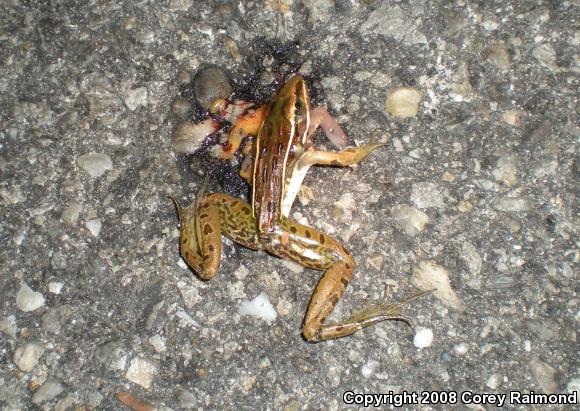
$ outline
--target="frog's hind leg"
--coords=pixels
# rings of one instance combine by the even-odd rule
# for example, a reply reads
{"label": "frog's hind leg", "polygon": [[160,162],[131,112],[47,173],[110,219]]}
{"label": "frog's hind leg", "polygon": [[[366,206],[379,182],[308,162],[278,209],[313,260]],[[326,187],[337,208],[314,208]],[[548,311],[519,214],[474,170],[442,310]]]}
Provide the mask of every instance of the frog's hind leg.
{"label": "frog's hind leg", "polygon": [[387,320],[409,320],[401,314],[401,307],[428,293],[422,292],[414,295],[400,302],[378,304],[369,308],[359,311],[346,320],[335,323],[324,323],[342,296],[351,279],[356,266],[355,261],[351,254],[334,239],[312,228],[301,225],[283,217],[277,239],[267,250],[281,257],[290,259],[307,267],[324,271],[313,293],[305,315],[302,332],[305,339],[311,342],[315,342],[347,336],[374,324]]}

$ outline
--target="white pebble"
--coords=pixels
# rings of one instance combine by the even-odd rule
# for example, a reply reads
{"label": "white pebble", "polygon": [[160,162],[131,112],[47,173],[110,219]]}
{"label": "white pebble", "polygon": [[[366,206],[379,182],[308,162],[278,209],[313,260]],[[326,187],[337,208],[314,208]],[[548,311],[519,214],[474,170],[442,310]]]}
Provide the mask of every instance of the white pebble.
{"label": "white pebble", "polygon": [[431,329],[422,327],[417,327],[416,332],[414,339],[414,345],[418,348],[424,348],[428,347],[432,344],[434,336],[433,337],[433,332]]}
{"label": "white pebble", "polygon": [[17,330],[16,318],[13,314],[9,316],[5,317],[0,320],[0,332],[2,332],[8,335],[13,339],[16,339],[16,336],[18,329]]}
{"label": "white pebble", "polygon": [[126,379],[139,385],[146,389],[150,388],[152,384],[156,368],[153,364],[146,360],[142,358],[134,358],[131,362],[129,368],[126,373],[125,376]]}
{"label": "white pebble", "polygon": [[255,316],[261,318],[267,322],[270,323],[276,319],[277,315],[276,311],[270,302],[268,296],[265,292],[261,292],[257,297],[250,301],[244,300],[240,306],[238,310],[240,315],[246,315]]}
{"label": "white pebble", "polygon": [[166,350],[166,345],[164,339],[159,335],[157,334],[153,336],[148,340],[151,345],[155,350],[155,351],[159,353],[167,351]]}
{"label": "white pebble", "polygon": [[386,102],[386,109],[388,113],[395,117],[402,118],[407,118],[416,116],[423,97],[421,93],[414,88],[404,87],[398,87],[388,91]]}
{"label": "white pebble", "polygon": [[453,347],[453,349],[457,355],[462,355],[466,354],[468,350],[468,345],[462,342],[461,343],[455,344]]}
{"label": "white pebble", "polygon": [[32,397],[32,402],[35,404],[39,404],[53,399],[63,392],[64,388],[62,384],[57,380],[51,378],[46,381],[42,386],[35,391]]}
{"label": "white pebble", "polygon": [[54,294],[60,294],[61,291],[64,285],[62,282],[58,282],[52,281],[48,283],[48,291]]}
{"label": "white pebble", "polygon": [[148,96],[148,92],[146,88],[140,87],[141,88],[132,89],[127,91],[124,96],[124,101],[127,107],[132,111],[139,107],[139,106],[143,106],[147,105]]}
{"label": "white pebble", "polygon": [[100,219],[94,219],[87,221],[85,224],[87,228],[94,237],[98,237],[102,224]]}
{"label": "white pebble", "polygon": [[18,292],[16,296],[16,304],[19,309],[25,312],[33,311],[41,307],[45,304],[45,299],[41,293],[33,291],[25,282],[21,282],[21,287]]}
{"label": "white pebble", "polygon": [[413,268],[411,282],[418,288],[424,291],[435,289],[433,295],[439,299],[443,304],[456,310],[461,310],[462,308],[461,303],[456,293],[453,289],[451,285],[448,272],[446,268],[437,264],[433,261],[423,261]]}
{"label": "white pebble", "polygon": [[84,170],[93,178],[99,177],[109,170],[113,168],[112,162],[109,156],[103,153],[93,153],[81,156],[77,160],[78,165]]}
{"label": "white pebble", "polygon": [[407,234],[411,236],[415,236],[424,230],[425,226],[429,219],[427,215],[413,207],[405,204],[401,204],[391,208],[391,214],[399,226],[404,229]]}
{"label": "white pebble", "polygon": [[14,354],[14,362],[22,372],[29,372],[33,370],[36,366],[45,349],[42,345],[35,343],[27,343],[17,348]]}
{"label": "white pebble", "polygon": [[367,363],[362,365],[361,369],[361,373],[363,377],[368,378],[372,376],[379,367],[380,363],[378,361],[374,360],[369,360]]}

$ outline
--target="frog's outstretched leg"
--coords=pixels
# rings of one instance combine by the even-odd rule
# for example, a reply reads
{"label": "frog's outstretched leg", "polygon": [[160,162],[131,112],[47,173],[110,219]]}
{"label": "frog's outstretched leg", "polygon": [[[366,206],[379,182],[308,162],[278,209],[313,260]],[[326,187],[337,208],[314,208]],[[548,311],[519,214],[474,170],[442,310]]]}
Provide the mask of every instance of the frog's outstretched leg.
{"label": "frog's outstretched leg", "polygon": [[304,226],[283,217],[280,226],[275,227],[274,234],[270,239],[262,238],[264,249],[280,257],[290,259],[306,267],[324,271],[312,295],[304,320],[302,333],[309,342],[315,342],[347,336],[376,323],[391,319],[409,321],[400,311],[403,306],[428,293],[424,291],[397,303],[377,305],[358,312],[346,320],[336,323],[325,323],[326,319],[330,314],[342,296],[352,277],[356,264],[351,254],[334,239],[310,227]]}

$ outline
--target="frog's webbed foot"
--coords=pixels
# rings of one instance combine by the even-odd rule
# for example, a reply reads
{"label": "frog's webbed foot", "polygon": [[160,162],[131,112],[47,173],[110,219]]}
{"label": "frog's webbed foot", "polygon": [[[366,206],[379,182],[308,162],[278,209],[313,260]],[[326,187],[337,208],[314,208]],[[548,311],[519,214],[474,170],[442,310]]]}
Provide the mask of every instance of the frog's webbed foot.
{"label": "frog's webbed foot", "polygon": [[436,290],[429,290],[414,294],[398,302],[392,302],[386,301],[380,304],[366,308],[356,313],[349,318],[339,323],[329,323],[323,324],[317,332],[304,335],[310,342],[316,342],[351,335],[362,329],[386,320],[398,320],[403,321],[410,325],[412,324],[411,320],[407,317],[401,314],[401,311],[404,306]]}
{"label": "frog's webbed foot", "polygon": [[373,324],[387,320],[398,320],[406,322],[410,326],[412,325],[412,321],[407,317],[401,314],[401,311],[403,307],[420,298],[436,290],[434,289],[416,293],[398,302],[388,302],[388,290],[387,288],[384,297],[385,301],[381,304],[369,307],[356,313],[344,322],[351,322],[359,324],[360,329],[367,327]]}

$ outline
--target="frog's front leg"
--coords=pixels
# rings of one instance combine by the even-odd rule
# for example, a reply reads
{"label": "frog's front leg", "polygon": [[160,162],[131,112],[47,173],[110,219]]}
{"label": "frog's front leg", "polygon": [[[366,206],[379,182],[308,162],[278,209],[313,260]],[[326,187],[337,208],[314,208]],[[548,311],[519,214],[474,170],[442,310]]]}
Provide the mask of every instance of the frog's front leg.
{"label": "frog's front leg", "polygon": [[170,197],[178,211],[180,222],[180,253],[189,265],[198,275],[202,280],[209,280],[219,271],[221,252],[221,238],[222,234],[239,244],[249,248],[256,249],[261,248],[256,232],[254,219],[251,207],[248,203],[227,195],[219,193],[214,193],[202,197],[187,207],[181,207],[176,198]]}
{"label": "frog's front leg", "polygon": [[322,151],[310,148],[303,153],[292,168],[288,176],[284,194],[282,200],[282,215],[288,216],[300,188],[303,180],[307,172],[312,165],[350,166],[358,163],[368,156],[374,150],[385,145],[385,143],[379,143],[347,148],[339,152],[332,152]]}
{"label": "frog's front leg", "polygon": [[306,267],[324,271],[314,291],[307,309],[303,325],[303,335],[309,342],[315,342],[347,336],[352,334],[361,329],[383,321],[393,319],[408,320],[400,314],[401,307],[426,293],[420,293],[398,303],[388,304],[380,304],[358,312],[346,320],[336,323],[325,323],[326,319],[330,314],[342,296],[351,279],[356,266],[354,258],[341,244],[331,237],[312,228],[301,225],[284,217],[281,221],[281,225],[276,228],[269,244],[264,244],[264,248],[272,253],[281,257],[290,259]]}

